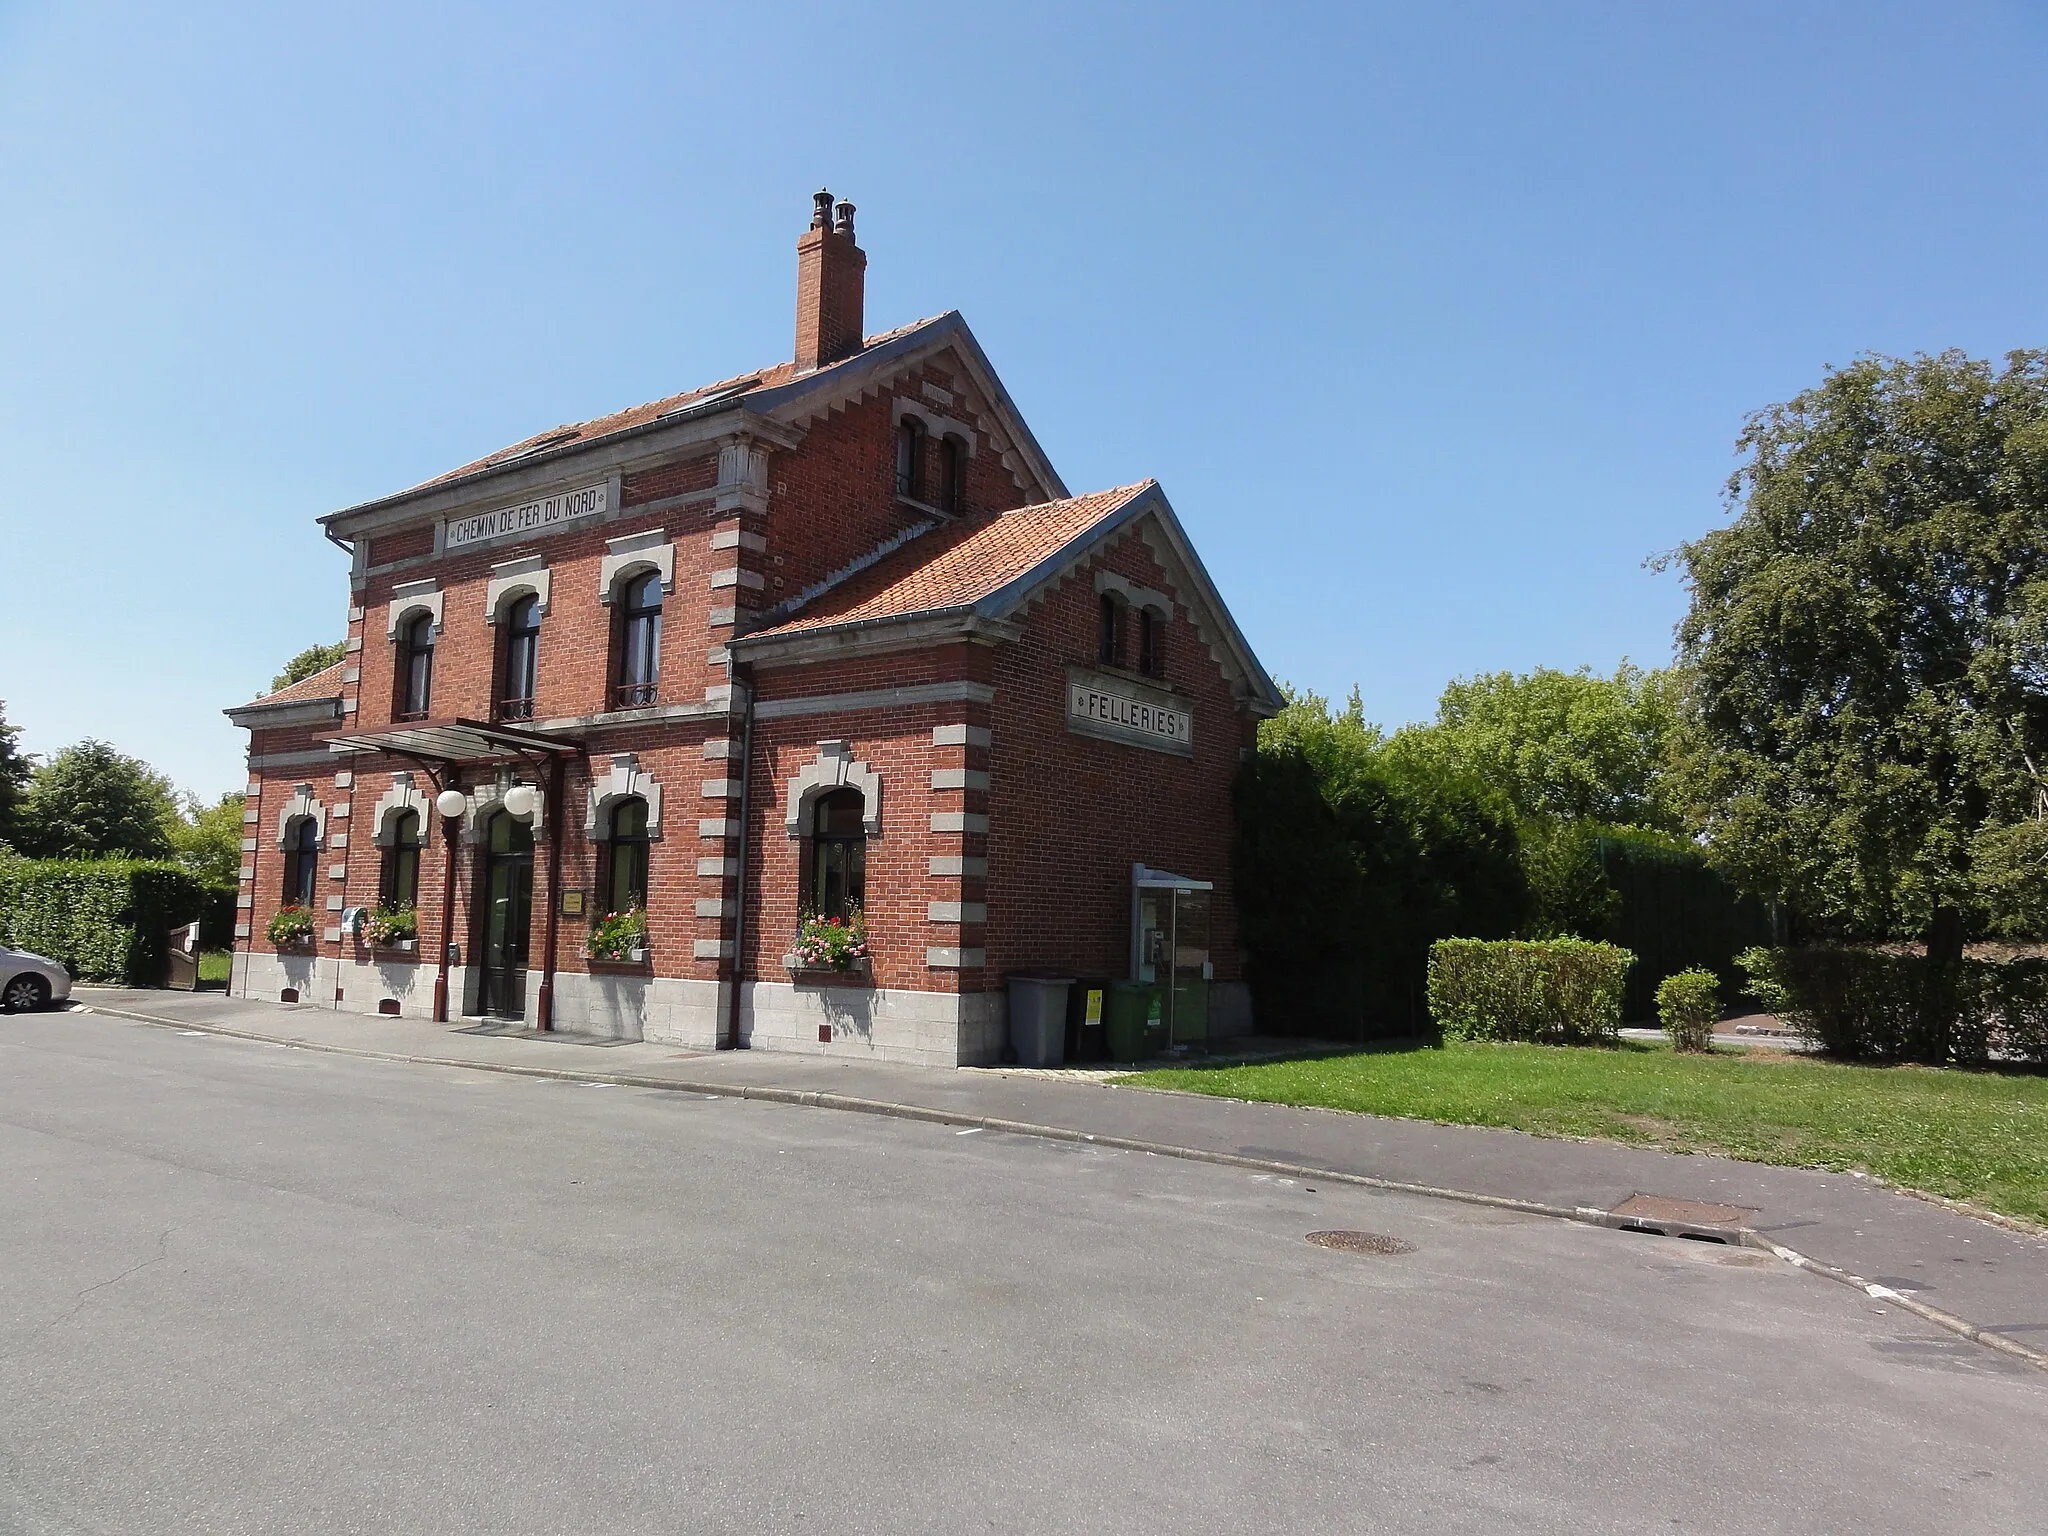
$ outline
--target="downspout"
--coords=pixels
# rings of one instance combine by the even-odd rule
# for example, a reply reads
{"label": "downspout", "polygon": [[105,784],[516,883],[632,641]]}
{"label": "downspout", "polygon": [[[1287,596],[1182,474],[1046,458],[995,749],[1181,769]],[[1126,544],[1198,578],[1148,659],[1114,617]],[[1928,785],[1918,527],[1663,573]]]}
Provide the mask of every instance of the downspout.
{"label": "downspout", "polygon": [[[449,1021],[449,969],[452,944],[458,852],[461,817],[441,816],[441,826],[445,851],[443,903],[439,964],[434,988],[433,1018],[438,1024]],[[430,780],[437,782],[437,796],[443,789],[459,789],[458,775],[451,767],[444,785],[430,773]]]}
{"label": "downspout", "polygon": [[549,857],[548,904],[544,942],[544,966],[536,1010],[537,1030],[548,1033],[553,1027],[553,992],[557,958],[562,850],[566,832],[562,825],[562,783],[566,764],[559,756],[551,756],[548,762],[547,806],[546,815],[549,826]]}
{"label": "downspout", "polygon": [[733,931],[734,950],[726,1032],[719,1044],[720,1049],[746,1049],[740,1030],[740,1007],[746,932],[746,911],[750,833],[751,734],[755,704],[751,668],[736,662],[733,667],[734,682],[744,688],[745,703],[743,712],[738,841],[736,847],[738,864]]}

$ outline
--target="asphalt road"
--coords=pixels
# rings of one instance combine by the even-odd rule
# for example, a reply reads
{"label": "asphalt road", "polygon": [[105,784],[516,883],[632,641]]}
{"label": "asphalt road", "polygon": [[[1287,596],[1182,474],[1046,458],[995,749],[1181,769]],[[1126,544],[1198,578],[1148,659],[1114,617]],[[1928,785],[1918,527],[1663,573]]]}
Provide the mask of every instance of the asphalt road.
{"label": "asphalt road", "polygon": [[[2048,1521],[2048,1377],[1761,1255],[1091,1148],[797,1108],[341,1058],[73,1014],[0,1018],[0,1531],[100,1532],[1732,1531],[2039,1532]],[[1393,1258],[1328,1251],[1302,1239],[1325,1227],[1392,1234],[1416,1248]]]}

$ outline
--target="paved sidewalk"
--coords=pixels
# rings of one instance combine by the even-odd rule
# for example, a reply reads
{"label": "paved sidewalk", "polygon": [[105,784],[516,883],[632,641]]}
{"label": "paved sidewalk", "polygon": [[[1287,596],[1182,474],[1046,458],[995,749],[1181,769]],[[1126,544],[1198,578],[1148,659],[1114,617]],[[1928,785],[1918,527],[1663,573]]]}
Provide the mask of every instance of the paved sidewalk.
{"label": "paved sidewalk", "polygon": [[80,987],[74,996],[81,1006],[311,1047],[473,1067],[629,1078],[644,1085],[830,1094],[923,1108],[965,1120],[1002,1119],[1570,1208],[1612,1209],[1637,1193],[1754,1210],[1741,1222],[1776,1242],[2037,1350],[2048,1351],[2048,1240],[2013,1232],[1855,1177],[1486,1129],[1111,1087],[993,1069],[929,1069],[757,1052],[691,1053],[668,1046],[420,1022],[197,994]]}

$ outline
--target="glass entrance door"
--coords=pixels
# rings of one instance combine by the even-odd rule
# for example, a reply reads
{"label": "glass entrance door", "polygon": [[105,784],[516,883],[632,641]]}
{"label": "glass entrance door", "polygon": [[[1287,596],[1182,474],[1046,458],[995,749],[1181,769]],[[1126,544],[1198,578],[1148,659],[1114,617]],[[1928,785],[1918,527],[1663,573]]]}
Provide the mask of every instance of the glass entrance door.
{"label": "glass entrance door", "polygon": [[525,975],[529,950],[532,899],[533,841],[530,825],[502,812],[491,820],[485,863],[482,962],[479,1010],[488,1016],[523,1019]]}

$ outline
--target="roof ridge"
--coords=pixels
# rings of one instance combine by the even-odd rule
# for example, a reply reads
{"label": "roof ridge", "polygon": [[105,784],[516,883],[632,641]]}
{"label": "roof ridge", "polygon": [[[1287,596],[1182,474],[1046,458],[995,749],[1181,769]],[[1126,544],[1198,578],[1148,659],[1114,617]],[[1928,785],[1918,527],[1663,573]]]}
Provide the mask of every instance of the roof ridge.
{"label": "roof ridge", "polygon": [[799,382],[808,383],[839,368],[859,361],[867,352],[933,325],[955,311],[946,310],[863,338],[861,350],[805,373],[796,372],[792,361],[783,360],[649,400],[616,408],[581,420],[558,423],[408,488],[414,491],[499,467],[514,456],[545,446],[552,437],[568,447],[571,439],[593,441],[642,423],[632,418],[655,420],[724,391],[734,391],[736,396]]}

